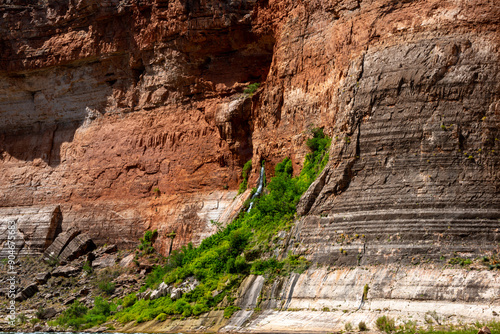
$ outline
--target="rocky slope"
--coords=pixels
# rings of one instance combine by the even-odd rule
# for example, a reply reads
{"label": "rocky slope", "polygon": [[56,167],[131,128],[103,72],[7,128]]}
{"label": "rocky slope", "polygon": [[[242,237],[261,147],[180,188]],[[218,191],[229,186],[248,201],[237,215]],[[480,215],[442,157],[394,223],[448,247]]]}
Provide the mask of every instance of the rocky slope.
{"label": "rocky slope", "polygon": [[[333,139],[328,165],[300,202],[297,221],[287,248],[322,266],[364,266],[390,263],[407,265],[454,256],[473,257],[490,253],[500,240],[500,35],[500,7],[494,0],[400,1],[379,0],[249,1],[142,1],[124,0],[38,1],[0,1],[0,207],[10,214],[33,207],[49,209],[59,204],[62,217],[59,230],[73,226],[88,233],[98,244],[117,243],[121,248],[134,246],[147,228],[160,231],[155,247],[164,254],[191,241],[197,243],[218,228],[210,220],[230,221],[244,197],[234,202],[243,164],[252,158],[251,186],[256,183],[260,162],[264,159],[268,178],[277,162],[290,155],[297,173],[308,150],[304,144],[313,127],[322,127]],[[431,299],[453,304],[455,299],[432,293]],[[253,95],[243,90],[254,81],[262,84]],[[381,301],[396,298],[390,294],[380,294]],[[441,277],[439,269],[429,277]],[[361,277],[378,277],[376,272]]]}

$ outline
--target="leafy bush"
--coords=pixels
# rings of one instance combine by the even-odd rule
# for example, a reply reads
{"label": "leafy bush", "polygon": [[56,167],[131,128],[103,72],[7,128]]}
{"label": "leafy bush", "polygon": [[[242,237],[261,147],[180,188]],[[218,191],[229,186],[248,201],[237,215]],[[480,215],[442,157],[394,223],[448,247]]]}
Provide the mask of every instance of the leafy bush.
{"label": "leafy bush", "polygon": [[128,295],[124,297],[122,306],[126,308],[131,306],[134,305],[137,300],[137,298],[135,293]]}
{"label": "leafy bush", "polygon": [[252,96],[257,90],[260,86],[260,83],[251,83],[244,91],[244,93],[249,95]]}
{"label": "leafy bush", "polygon": [[154,232],[149,230],[144,233],[144,237],[139,239],[140,240],[140,244],[138,245],[138,249],[143,251],[144,254],[150,254],[154,253],[155,249],[152,245],[154,241],[158,234],[157,230],[155,228]]}
{"label": "leafy bush", "polygon": [[98,283],[98,288],[103,292],[109,295],[113,294],[113,293],[115,290],[115,284],[114,282],[106,281],[101,281],[99,282]]}
{"label": "leafy bush", "polygon": [[78,301],[76,301],[68,307],[56,320],[55,323],[64,327],[72,327],[77,330],[86,322],[84,318],[88,311],[88,308],[82,304]]}
{"label": "leafy bush", "polygon": [[160,322],[163,322],[168,318],[167,314],[163,313],[161,313],[154,319]]}
{"label": "leafy bush", "polygon": [[198,303],[193,307],[192,313],[196,316],[202,313],[210,311],[206,304],[200,303],[202,304]]}
{"label": "leafy bush", "polygon": [[384,315],[376,319],[376,327],[381,331],[383,331],[387,333],[391,333],[391,332],[395,331],[395,323],[394,319],[391,318]]}

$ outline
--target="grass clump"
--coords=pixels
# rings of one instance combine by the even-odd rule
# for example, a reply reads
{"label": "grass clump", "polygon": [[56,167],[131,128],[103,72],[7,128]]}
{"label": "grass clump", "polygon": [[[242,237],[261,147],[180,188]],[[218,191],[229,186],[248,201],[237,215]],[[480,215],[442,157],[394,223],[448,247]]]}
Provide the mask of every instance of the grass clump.
{"label": "grass clump", "polygon": [[470,259],[457,257],[455,258],[451,258],[448,262],[449,264],[456,265],[458,264],[459,265],[462,267],[468,266],[468,265],[472,264],[472,260]]}
{"label": "grass clump", "polygon": [[384,315],[376,319],[376,327],[381,331],[388,333],[394,332],[396,328],[394,319]]}
{"label": "grass clump", "polygon": [[350,322],[346,322],[344,328],[345,326],[345,330],[349,332],[350,331],[352,331],[353,327],[351,323]]}
{"label": "grass clump", "polygon": [[224,316],[225,318],[229,318],[237,311],[241,309],[241,308],[238,307],[233,305],[230,305],[224,309]]}

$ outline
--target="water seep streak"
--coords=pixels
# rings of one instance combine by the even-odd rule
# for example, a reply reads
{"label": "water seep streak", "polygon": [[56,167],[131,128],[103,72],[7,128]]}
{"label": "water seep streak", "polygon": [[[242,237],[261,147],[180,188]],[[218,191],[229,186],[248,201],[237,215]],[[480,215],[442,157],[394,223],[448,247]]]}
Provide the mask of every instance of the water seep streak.
{"label": "water seep streak", "polygon": [[265,170],[263,165],[261,168],[259,180],[258,185],[258,187],[256,191],[251,198],[251,200],[247,213],[252,209],[255,199],[262,193],[264,180],[264,176]]}

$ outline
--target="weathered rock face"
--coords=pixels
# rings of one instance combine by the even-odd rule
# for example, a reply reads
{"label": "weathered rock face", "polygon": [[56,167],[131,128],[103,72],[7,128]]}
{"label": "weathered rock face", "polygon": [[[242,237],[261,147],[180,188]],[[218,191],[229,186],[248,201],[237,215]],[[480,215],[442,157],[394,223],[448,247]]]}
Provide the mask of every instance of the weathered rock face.
{"label": "weathered rock face", "polygon": [[[246,101],[245,115],[235,115],[239,119],[223,118],[222,123],[233,124],[233,129],[218,123],[219,102],[230,103],[250,80],[264,80],[271,62],[273,42],[272,34],[257,35],[252,32],[250,15],[256,3],[243,1],[224,4],[214,1],[202,4],[192,3],[93,2],[51,1],[50,3],[28,4],[21,2],[2,4],[1,45],[2,82],[0,90],[2,173],[0,182],[2,190],[1,206],[28,205],[35,203],[61,203],[66,223],[88,231],[100,243],[116,240],[122,246],[135,244],[146,228],[157,228],[178,233],[174,244],[182,245],[192,240],[196,242],[216,229],[209,225],[209,217],[217,220],[236,193],[224,190],[237,188],[240,166],[252,156],[250,122],[240,131],[236,125],[250,110]],[[160,236],[157,246],[164,251],[168,251],[170,239]]]}
{"label": "weathered rock face", "polygon": [[[53,241],[56,235],[61,230],[62,218],[61,211],[59,206],[34,206],[30,207],[14,207],[0,208],[0,253],[2,258],[6,258],[10,253],[10,251],[19,256],[24,256],[38,254],[44,251]],[[10,241],[15,247],[11,248]]]}
{"label": "weathered rock face", "polygon": [[[383,315],[397,319],[398,325],[410,320],[421,326],[427,323],[442,324],[456,324],[461,322],[490,321],[498,315],[500,304],[490,301],[495,298],[498,287],[498,275],[490,271],[482,270],[468,271],[461,269],[452,269],[391,266],[379,266],[337,269],[315,268],[303,274],[293,274],[285,279],[279,279],[271,286],[263,290],[261,307],[266,310],[252,319],[243,330],[247,332],[278,332],[286,330],[296,332],[322,332],[326,330],[342,330],[347,322],[355,326],[363,320],[371,330],[376,328],[376,319]],[[360,308],[365,284],[369,286],[368,298]]]}
{"label": "weathered rock face", "polygon": [[[500,238],[498,229],[500,178],[500,98],[499,41],[500,7],[490,0],[458,1],[294,1],[170,2],[113,1],[104,2],[84,1],[26,3],[22,2],[0,4],[1,93],[0,102],[0,190],[2,207],[61,204],[65,229],[71,225],[85,231],[98,243],[135,244],[145,229],[160,229],[156,247],[165,253],[192,241],[196,243],[217,229],[211,222],[231,213],[242,164],[252,157],[254,166],[251,181],[256,182],[261,158],[266,160],[268,174],[283,157],[290,156],[297,172],[307,151],[304,143],[310,128],[320,126],[334,138],[327,168],[302,201],[299,212],[303,217],[295,232],[295,252],[309,251],[309,257],[320,262],[346,264],[361,263],[383,262],[453,251],[478,252],[477,243],[486,249]],[[264,83],[254,96],[242,93],[249,81]],[[346,246],[336,241],[340,235],[366,235]],[[348,257],[339,258],[339,247],[348,247]]]}
{"label": "weathered rock face", "polygon": [[59,234],[52,243],[45,251],[42,258],[46,261],[51,260],[58,259],[60,255],[68,244],[78,235],[80,234],[80,231],[73,227],[70,227],[69,229]]}

